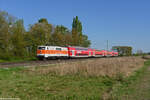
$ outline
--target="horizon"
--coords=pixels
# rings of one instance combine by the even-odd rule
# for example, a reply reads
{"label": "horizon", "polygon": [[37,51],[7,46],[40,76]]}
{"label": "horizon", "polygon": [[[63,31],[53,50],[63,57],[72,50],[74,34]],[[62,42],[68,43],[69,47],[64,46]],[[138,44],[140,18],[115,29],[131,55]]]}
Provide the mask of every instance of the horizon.
{"label": "horizon", "polygon": [[148,12],[150,9],[149,5],[150,1],[146,0],[137,0],[129,1],[131,0],[121,1],[117,0],[113,1],[109,0],[108,1],[98,0],[93,0],[96,2],[94,2],[87,0],[79,1],[81,0],[72,1],[74,0],[57,1],[59,0],[53,1],[52,1],[45,0],[45,2],[38,0],[40,1],[31,0],[33,1],[25,0],[27,1],[12,0],[14,1],[6,0],[0,0],[0,10],[1,10],[5,11],[19,19],[23,19],[26,30],[28,29],[30,24],[34,24],[35,23],[41,18],[45,18],[49,21],[48,22],[54,25],[63,25],[67,27],[69,29],[71,29],[73,18],[74,16],[78,16],[80,21],[82,22],[83,28],[83,33],[87,35],[91,41],[92,44],[91,47],[97,49],[106,49],[107,47],[107,39],[109,42],[109,49],[113,46],[132,46],[133,48],[133,52],[136,52],[138,50],[142,50],[145,52],[150,52],[150,47],[148,47],[150,41],[149,36],[150,38],[150,34],[148,34],[150,31],[149,27],[150,27],[149,21],[150,15]]}

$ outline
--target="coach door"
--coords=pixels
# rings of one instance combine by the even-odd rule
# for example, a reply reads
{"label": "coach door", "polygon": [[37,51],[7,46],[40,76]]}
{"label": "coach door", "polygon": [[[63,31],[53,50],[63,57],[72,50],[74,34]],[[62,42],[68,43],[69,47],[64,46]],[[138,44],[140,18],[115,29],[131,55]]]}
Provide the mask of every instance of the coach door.
{"label": "coach door", "polygon": [[75,50],[72,50],[72,56],[75,56]]}
{"label": "coach door", "polygon": [[89,56],[91,56],[91,51],[89,51]]}
{"label": "coach door", "polygon": [[93,51],[93,56],[95,56],[95,51]]}

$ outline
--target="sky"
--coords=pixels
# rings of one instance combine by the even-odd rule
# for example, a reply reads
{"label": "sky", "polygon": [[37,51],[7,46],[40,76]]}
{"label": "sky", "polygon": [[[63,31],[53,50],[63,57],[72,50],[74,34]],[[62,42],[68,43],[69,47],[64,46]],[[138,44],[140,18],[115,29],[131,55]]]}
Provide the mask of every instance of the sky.
{"label": "sky", "polygon": [[109,48],[110,50],[112,46],[132,46],[135,53],[138,50],[142,50],[145,52],[150,52],[150,0],[0,0],[0,10],[1,10],[5,11],[19,19],[23,19],[24,20],[25,28],[27,29],[29,28],[29,24],[33,24],[37,22],[40,18],[46,18],[49,22],[50,23],[54,25],[63,25],[71,29],[73,17],[78,16],[80,21],[82,22],[83,28],[83,33],[87,35],[89,35],[88,36],[92,43],[91,47],[93,48],[100,49],[106,49],[107,45],[107,39],[108,41]]}

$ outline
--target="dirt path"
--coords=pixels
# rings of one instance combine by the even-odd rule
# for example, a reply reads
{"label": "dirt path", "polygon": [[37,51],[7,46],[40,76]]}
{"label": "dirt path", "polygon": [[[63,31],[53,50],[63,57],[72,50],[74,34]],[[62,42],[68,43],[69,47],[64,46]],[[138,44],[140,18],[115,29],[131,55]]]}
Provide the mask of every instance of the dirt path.
{"label": "dirt path", "polygon": [[129,90],[130,91],[126,97],[122,99],[125,100],[150,100],[150,66],[148,67],[147,68],[143,74],[138,81],[130,86],[129,87],[128,91]]}

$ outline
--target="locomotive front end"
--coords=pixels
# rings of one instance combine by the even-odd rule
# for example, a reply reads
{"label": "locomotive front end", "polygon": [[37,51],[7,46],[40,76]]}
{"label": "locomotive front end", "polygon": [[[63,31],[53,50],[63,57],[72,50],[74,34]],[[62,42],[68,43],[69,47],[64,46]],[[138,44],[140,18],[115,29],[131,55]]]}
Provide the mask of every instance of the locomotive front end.
{"label": "locomotive front end", "polygon": [[44,46],[39,46],[37,49],[37,58],[40,59],[44,59],[45,58],[45,54],[46,50],[45,52],[46,47]]}

